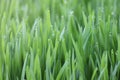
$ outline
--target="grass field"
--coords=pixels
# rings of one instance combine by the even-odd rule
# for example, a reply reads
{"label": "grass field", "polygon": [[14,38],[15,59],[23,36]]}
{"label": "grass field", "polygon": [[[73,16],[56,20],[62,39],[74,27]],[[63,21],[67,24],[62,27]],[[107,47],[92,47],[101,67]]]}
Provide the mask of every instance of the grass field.
{"label": "grass field", "polygon": [[120,0],[0,0],[0,80],[120,80]]}

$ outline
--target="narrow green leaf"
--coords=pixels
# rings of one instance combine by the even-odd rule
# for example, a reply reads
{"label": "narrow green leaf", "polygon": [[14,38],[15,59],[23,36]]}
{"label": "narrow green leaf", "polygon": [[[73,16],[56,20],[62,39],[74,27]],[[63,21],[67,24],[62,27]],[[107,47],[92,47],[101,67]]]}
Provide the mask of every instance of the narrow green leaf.
{"label": "narrow green leaf", "polygon": [[26,67],[27,63],[28,54],[27,52],[24,63],[22,70],[21,79],[22,80],[26,79],[25,78]]}

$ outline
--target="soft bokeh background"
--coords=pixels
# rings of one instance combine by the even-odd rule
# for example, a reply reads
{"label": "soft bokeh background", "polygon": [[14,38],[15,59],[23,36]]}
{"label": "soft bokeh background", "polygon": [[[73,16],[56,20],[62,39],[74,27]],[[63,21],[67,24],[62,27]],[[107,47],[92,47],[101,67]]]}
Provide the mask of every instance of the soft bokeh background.
{"label": "soft bokeh background", "polygon": [[91,80],[120,80],[120,39],[119,35],[120,29],[120,0],[0,0],[0,80],[25,80],[23,79],[30,80]]}

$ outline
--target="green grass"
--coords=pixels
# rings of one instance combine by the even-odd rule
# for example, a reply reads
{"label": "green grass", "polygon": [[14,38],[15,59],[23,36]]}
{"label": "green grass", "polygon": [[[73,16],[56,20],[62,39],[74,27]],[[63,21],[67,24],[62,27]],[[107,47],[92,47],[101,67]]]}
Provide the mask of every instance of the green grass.
{"label": "green grass", "polygon": [[120,0],[0,0],[0,80],[120,80],[120,8]]}

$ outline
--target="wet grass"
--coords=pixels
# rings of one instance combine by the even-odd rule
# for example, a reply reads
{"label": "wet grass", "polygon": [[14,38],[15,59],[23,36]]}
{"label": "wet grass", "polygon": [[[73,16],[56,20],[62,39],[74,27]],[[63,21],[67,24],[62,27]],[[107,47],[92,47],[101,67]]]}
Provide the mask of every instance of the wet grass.
{"label": "wet grass", "polygon": [[120,20],[119,16],[120,10],[120,0],[0,0],[0,80],[58,80],[120,80],[120,34],[119,36],[120,30]]}

